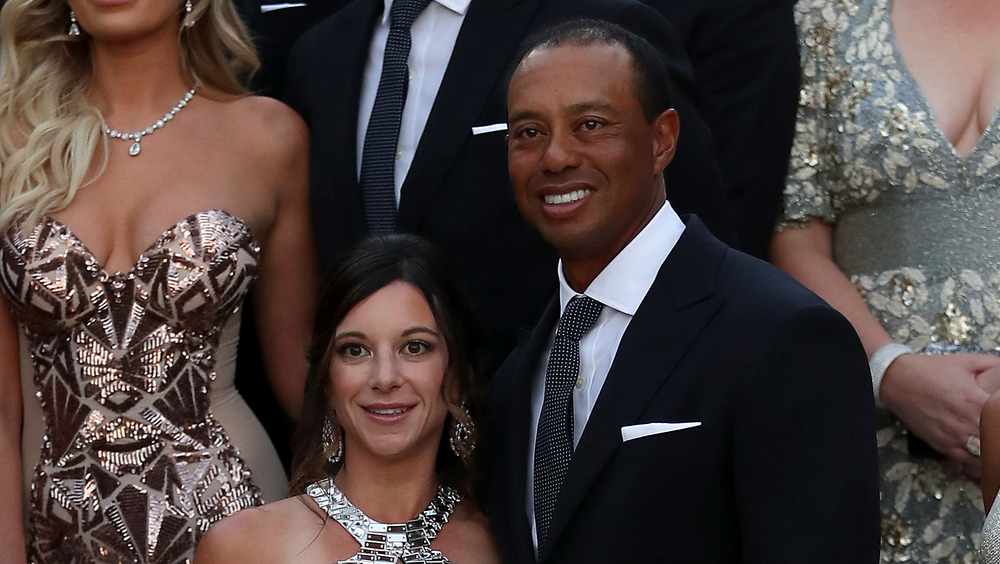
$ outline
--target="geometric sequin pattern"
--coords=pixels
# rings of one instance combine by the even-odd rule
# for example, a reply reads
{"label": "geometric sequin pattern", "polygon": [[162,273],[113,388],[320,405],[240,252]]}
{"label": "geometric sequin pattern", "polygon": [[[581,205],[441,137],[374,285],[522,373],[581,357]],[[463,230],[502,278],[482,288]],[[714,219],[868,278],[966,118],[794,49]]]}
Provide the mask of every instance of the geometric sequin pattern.
{"label": "geometric sequin pattern", "polygon": [[238,309],[256,274],[260,250],[246,223],[220,210],[196,212],[165,231],[128,272],[107,273],[81,241],[63,224],[49,218],[26,230],[17,221],[0,238],[0,286],[28,340],[33,367],[33,378],[44,415],[46,433],[31,485],[28,550],[31,562],[145,562],[168,563],[189,562],[199,539],[212,523],[242,509],[262,504],[260,494],[241,458],[209,411],[209,389],[214,378],[215,352],[222,326]]}
{"label": "geometric sequin pattern", "polygon": [[[872,314],[893,338],[929,355],[963,351],[994,353],[1000,351],[1000,130],[996,113],[972,152],[966,158],[958,154],[935,122],[929,104],[899,53],[890,19],[892,0],[800,0],[796,5],[803,73],[795,136],[785,193],[785,211],[780,228],[798,226],[818,217],[834,224],[833,259],[859,291]],[[947,472],[937,459],[911,457],[906,430],[890,412],[880,411],[878,434],[883,522],[882,562],[975,562],[983,518],[981,490],[974,482]]]}

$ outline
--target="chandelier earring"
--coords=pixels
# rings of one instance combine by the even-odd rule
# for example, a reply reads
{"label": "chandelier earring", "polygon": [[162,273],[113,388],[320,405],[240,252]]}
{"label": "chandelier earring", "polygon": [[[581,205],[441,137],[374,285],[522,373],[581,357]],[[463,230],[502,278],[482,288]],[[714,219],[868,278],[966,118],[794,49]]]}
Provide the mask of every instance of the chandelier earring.
{"label": "chandelier earring", "polygon": [[322,440],[323,452],[326,456],[330,464],[337,464],[343,459],[343,443],[339,426],[336,420],[335,412],[330,412],[324,420],[322,432]]}
{"label": "chandelier earring", "polygon": [[79,36],[81,33],[73,8],[70,11],[70,24],[68,32],[68,35],[73,36]]}
{"label": "chandelier earring", "polygon": [[449,442],[452,452],[463,462],[467,461],[476,448],[474,435],[475,431],[475,424],[463,401],[459,408],[460,412],[459,416],[453,416],[453,423],[449,435]]}

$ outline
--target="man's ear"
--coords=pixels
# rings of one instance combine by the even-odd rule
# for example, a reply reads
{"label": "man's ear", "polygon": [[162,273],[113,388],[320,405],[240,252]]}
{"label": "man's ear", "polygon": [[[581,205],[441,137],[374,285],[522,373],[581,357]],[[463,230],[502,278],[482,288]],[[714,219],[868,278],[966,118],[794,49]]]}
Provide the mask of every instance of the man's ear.
{"label": "man's ear", "polygon": [[679,117],[677,111],[671,108],[666,110],[657,116],[652,122],[654,175],[661,173],[674,158],[679,130]]}

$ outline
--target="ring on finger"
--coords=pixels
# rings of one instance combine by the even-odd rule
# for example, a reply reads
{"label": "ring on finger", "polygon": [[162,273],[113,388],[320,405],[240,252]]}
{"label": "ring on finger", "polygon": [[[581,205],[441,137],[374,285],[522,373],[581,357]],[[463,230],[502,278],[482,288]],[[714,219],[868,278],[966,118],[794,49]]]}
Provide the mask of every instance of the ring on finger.
{"label": "ring on finger", "polygon": [[968,452],[974,456],[979,457],[981,454],[981,443],[980,438],[974,435],[970,435],[967,440],[965,447]]}

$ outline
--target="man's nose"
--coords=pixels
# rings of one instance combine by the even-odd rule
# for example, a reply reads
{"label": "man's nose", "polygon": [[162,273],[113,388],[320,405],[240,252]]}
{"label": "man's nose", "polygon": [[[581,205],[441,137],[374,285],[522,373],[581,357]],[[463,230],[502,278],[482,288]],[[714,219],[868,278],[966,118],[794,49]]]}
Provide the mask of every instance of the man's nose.
{"label": "man's nose", "polygon": [[552,172],[558,172],[568,168],[573,168],[579,165],[580,157],[577,147],[576,148],[577,141],[570,131],[563,131],[555,130],[550,134],[548,142],[545,148],[542,160],[542,165],[545,170]]}

